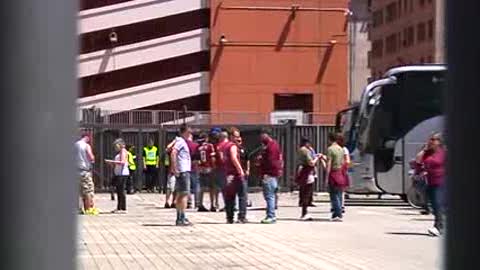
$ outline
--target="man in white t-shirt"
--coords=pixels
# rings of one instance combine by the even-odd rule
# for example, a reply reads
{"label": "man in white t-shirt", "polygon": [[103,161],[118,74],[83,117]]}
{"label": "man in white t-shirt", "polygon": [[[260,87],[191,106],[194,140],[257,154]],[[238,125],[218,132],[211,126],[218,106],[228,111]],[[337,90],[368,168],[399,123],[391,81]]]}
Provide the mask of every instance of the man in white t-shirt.
{"label": "man in white t-shirt", "polygon": [[176,178],[175,188],[176,196],[176,203],[177,213],[176,226],[187,226],[192,225],[185,215],[185,210],[187,206],[187,200],[190,193],[190,183],[191,161],[190,151],[186,141],[190,136],[192,132],[190,128],[186,125],[182,125],[180,128],[180,136],[176,138],[176,140],[171,152],[171,172]]}

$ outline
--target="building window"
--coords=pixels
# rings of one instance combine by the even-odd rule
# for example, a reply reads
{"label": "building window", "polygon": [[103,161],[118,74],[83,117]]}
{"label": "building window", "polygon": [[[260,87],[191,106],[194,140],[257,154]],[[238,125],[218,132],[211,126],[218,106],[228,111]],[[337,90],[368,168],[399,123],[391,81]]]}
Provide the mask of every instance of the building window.
{"label": "building window", "polygon": [[407,32],[406,47],[409,47],[414,45],[415,29],[413,26],[409,26],[411,27],[408,27]]}
{"label": "building window", "polygon": [[383,10],[378,10],[373,13],[373,28],[381,26],[383,23]]}
{"label": "building window", "polygon": [[420,0],[419,2],[421,7],[424,7],[425,5],[425,0]]}
{"label": "building window", "polygon": [[424,42],[426,39],[426,27],[425,23],[419,23],[417,26],[417,39],[418,43]]}
{"label": "building window", "polygon": [[414,9],[413,0],[409,0],[409,11],[412,12],[413,12]]}
{"label": "building window", "polygon": [[385,19],[387,23],[394,21],[397,17],[397,2],[394,2],[390,4],[386,7],[386,17]]}
{"label": "building window", "polygon": [[401,16],[402,14],[402,1],[404,0],[398,0],[398,15]]}
{"label": "building window", "polygon": [[403,4],[404,12],[402,12],[406,14],[408,10],[408,1],[410,0],[401,0],[403,1]]}
{"label": "building window", "polygon": [[386,53],[389,54],[395,53],[397,50],[397,45],[398,43],[397,38],[397,34],[391,34],[393,35],[389,35],[386,39]]}
{"label": "building window", "polygon": [[433,30],[434,26],[433,20],[434,19],[428,21],[428,39],[431,40],[433,39],[434,33],[434,28]]}
{"label": "building window", "polygon": [[428,0],[428,3],[431,4],[432,2],[432,0]]}
{"label": "building window", "polygon": [[383,55],[383,40],[381,39],[379,40],[375,40],[372,44],[372,58],[381,58]]}

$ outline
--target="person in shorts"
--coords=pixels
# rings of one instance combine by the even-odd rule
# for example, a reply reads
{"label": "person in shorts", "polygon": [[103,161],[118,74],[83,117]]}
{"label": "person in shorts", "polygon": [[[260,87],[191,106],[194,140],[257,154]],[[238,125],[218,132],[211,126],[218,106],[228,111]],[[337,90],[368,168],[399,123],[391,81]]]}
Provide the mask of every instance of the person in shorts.
{"label": "person in shorts", "polygon": [[76,164],[77,170],[79,174],[80,186],[80,192],[83,202],[83,206],[82,213],[89,215],[98,215],[99,211],[98,209],[94,207],[94,184],[92,176],[92,169],[95,158],[92,149],[90,145],[91,140],[89,134],[84,133],[81,137],[74,145],[75,151]]}
{"label": "person in shorts", "polygon": [[187,142],[188,138],[190,138],[192,131],[187,125],[182,125],[180,128],[180,136],[176,138],[171,154],[171,172],[176,178],[175,188],[176,196],[176,207],[177,211],[176,226],[188,226],[193,224],[186,218],[185,211],[187,207],[187,202],[190,192],[190,182],[191,162],[190,151]]}
{"label": "person in shorts", "polygon": [[198,151],[200,158],[198,166],[199,175],[201,190],[199,194],[199,203],[198,212],[207,212],[208,210],[203,204],[203,200],[204,192],[209,191],[210,197],[210,211],[215,212],[217,210],[215,206],[219,203],[214,200],[219,199],[216,196],[216,186],[214,177],[213,172],[213,167],[215,160],[215,149],[213,145],[209,141],[208,134],[202,133],[199,139],[199,146]]}

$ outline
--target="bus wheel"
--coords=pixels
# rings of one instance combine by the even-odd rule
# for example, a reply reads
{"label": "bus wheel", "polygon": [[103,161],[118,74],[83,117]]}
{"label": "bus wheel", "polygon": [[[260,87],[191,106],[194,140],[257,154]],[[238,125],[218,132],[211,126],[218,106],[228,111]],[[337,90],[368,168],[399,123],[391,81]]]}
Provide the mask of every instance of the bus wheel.
{"label": "bus wheel", "polygon": [[419,189],[412,185],[408,191],[406,195],[407,199],[407,201],[412,207],[417,208],[419,209],[424,208],[427,203],[427,199],[424,191],[420,189]]}

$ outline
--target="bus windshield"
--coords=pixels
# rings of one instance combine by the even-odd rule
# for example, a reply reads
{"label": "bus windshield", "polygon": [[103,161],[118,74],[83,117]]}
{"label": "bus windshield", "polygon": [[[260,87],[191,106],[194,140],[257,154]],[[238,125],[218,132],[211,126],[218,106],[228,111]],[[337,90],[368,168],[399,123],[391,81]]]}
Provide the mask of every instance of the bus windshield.
{"label": "bus windshield", "polygon": [[393,161],[393,154],[396,141],[400,139],[422,121],[443,114],[443,91],[445,87],[446,75],[446,71],[418,71],[416,72],[403,72],[395,75],[397,81],[395,84],[385,85],[372,93],[369,98],[367,109],[368,125],[367,136],[364,147],[365,151],[380,156],[384,156],[383,160],[390,160],[387,157],[391,156]]}

